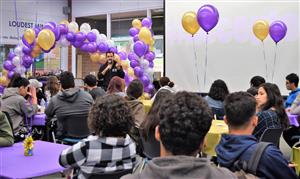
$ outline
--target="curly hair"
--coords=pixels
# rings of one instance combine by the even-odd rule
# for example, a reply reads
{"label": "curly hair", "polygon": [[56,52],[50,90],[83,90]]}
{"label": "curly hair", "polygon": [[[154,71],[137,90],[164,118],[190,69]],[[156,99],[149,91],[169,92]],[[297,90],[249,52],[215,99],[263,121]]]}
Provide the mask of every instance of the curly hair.
{"label": "curly hair", "polygon": [[162,104],[163,100],[169,96],[173,95],[172,94],[169,90],[163,89],[157,93],[154,101],[151,108],[148,113],[144,121],[142,122],[141,127],[143,130],[143,137],[147,140],[151,134],[154,134],[156,126],[159,125],[159,120],[160,122],[159,115],[159,111]]}
{"label": "curly hair", "polygon": [[224,101],[225,97],[229,94],[229,91],[226,84],[223,80],[217,79],[219,80],[215,80],[211,86],[209,91],[208,96],[214,99],[215,100],[217,100]]}
{"label": "curly hair", "polygon": [[269,83],[265,83],[259,86],[261,87],[258,88],[262,88],[266,91],[267,95],[267,102],[260,107],[262,111],[267,110],[273,107],[275,108],[275,111],[279,118],[282,126],[285,128],[287,128],[289,124],[289,120],[285,111],[285,109],[283,103],[284,101],[279,89],[277,85],[275,84]]}
{"label": "curly hair", "polygon": [[196,94],[183,91],[177,93],[173,96],[166,99],[162,105],[159,112],[160,118],[159,128],[160,136],[161,141],[166,150],[170,152],[174,155],[192,155],[199,150],[200,144],[203,142],[206,135],[210,128],[212,120],[212,114],[211,110],[206,102],[203,98]]}
{"label": "curly hair", "polygon": [[133,117],[130,108],[127,103],[122,97],[115,95],[106,95],[98,98],[93,105],[89,113],[88,121],[88,125],[91,131],[98,135],[102,137],[125,137],[129,132],[133,125]]}

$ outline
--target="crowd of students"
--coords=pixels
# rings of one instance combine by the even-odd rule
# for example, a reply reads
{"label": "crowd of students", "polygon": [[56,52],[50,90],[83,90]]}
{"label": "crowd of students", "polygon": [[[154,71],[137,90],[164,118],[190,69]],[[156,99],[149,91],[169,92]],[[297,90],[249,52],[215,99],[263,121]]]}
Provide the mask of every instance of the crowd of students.
{"label": "crowd of students", "polygon": [[[291,137],[299,135],[299,127],[290,126],[286,112],[297,113],[300,100],[300,91],[297,87],[299,79],[296,74],[291,74],[286,77],[286,88],[292,91],[285,102],[284,102],[277,84],[267,83],[262,77],[256,76],[250,80],[251,87],[245,92],[236,92],[230,93],[226,84],[223,80],[214,80],[207,96],[203,98],[199,94],[183,91],[177,92],[174,87],[174,83],[167,77],[161,77],[156,92],[151,99],[153,102],[149,112],[145,113],[143,103],[139,100],[143,95],[143,83],[137,79],[133,80],[126,89],[124,80],[118,76],[111,77],[106,90],[97,85],[97,78],[93,75],[87,75],[84,79],[84,89],[75,87],[74,75],[70,72],[66,71],[61,73],[59,77],[53,76],[49,77],[45,89],[47,123],[57,124],[47,128],[46,133],[55,132],[55,138],[42,138],[49,141],[63,140],[68,137],[79,141],[61,153],[59,161],[62,166],[74,168],[73,175],[79,178],[87,178],[105,173],[127,170],[134,173],[122,177],[125,178],[236,178],[240,176],[242,171],[244,176],[251,174],[261,178],[297,178],[296,174],[282,154],[277,145],[258,142],[265,130],[271,128],[277,128],[282,129],[284,138],[291,147],[296,143]],[[15,74],[1,98],[0,127],[0,146],[8,146],[13,144],[13,140],[21,141],[28,132],[29,119],[38,112],[40,102],[37,96],[37,89],[27,79]],[[214,164],[203,153],[206,135],[210,129],[213,118],[224,120],[229,129],[229,134],[223,134],[220,142],[216,148],[217,158]],[[265,145],[256,166],[252,166],[254,156],[263,145]],[[157,149],[152,156],[146,156],[144,152],[146,146],[151,146]],[[148,158],[149,162],[139,170],[135,170],[143,163],[140,157]]]}

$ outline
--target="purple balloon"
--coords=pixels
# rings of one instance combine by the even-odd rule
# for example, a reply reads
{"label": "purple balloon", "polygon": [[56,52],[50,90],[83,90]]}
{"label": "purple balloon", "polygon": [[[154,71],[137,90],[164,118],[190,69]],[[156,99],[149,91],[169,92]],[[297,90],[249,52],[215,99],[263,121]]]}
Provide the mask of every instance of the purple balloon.
{"label": "purple balloon", "polygon": [[58,41],[59,40],[61,35],[60,30],[59,26],[58,28],[57,26],[53,31],[53,32],[55,36],[55,40]]}
{"label": "purple balloon", "polygon": [[287,32],[287,27],[284,22],[277,20],[279,21],[275,21],[270,25],[269,32],[271,37],[274,41],[276,44],[285,37],[285,36]]}
{"label": "purple balloon", "polygon": [[10,51],[12,52],[9,52],[8,56],[8,60],[12,60],[16,55],[15,56],[14,52]]}
{"label": "purple balloon", "polygon": [[147,53],[146,53],[144,57],[145,59],[149,61],[149,62],[154,60],[155,58],[155,53],[151,51]]}
{"label": "purple balloon", "polygon": [[139,40],[138,34],[133,37],[133,41],[136,42]]}
{"label": "purple balloon", "polygon": [[24,55],[22,58],[22,63],[25,67],[26,65],[30,67],[30,66],[33,62],[33,61],[32,57],[28,55]]}
{"label": "purple balloon", "polygon": [[152,20],[148,18],[144,18],[142,21],[142,26],[144,27],[151,28],[152,24]]}
{"label": "purple balloon", "polygon": [[30,47],[25,46],[24,45],[22,50],[24,54],[29,55],[31,54],[32,50]]}
{"label": "purple balloon", "polygon": [[82,32],[78,32],[77,34],[76,32],[75,39],[75,40],[79,42],[83,42],[86,38],[86,35]]}
{"label": "purple balloon", "polygon": [[96,40],[96,36],[93,32],[89,32],[87,35],[87,39],[91,42],[95,42]]}
{"label": "purple balloon", "polygon": [[138,35],[139,31],[139,29],[134,27],[133,27],[129,29],[129,35],[133,37],[136,35]]}
{"label": "purple balloon", "polygon": [[3,94],[5,87],[1,85],[0,86],[0,93]]}
{"label": "purple balloon", "polygon": [[9,71],[7,75],[8,78],[11,79],[12,79],[14,75],[14,71]]}
{"label": "purple balloon", "polygon": [[145,89],[145,91],[149,93],[153,91],[154,87],[153,84],[150,83]]}
{"label": "purple balloon", "polygon": [[152,68],[154,67],[154,65],[153,61],[150,61],[149,63],[149,67]]}
{"label": "purple balloon", "polygon": [[53,31],[56,27],[56,24],[53,22],[49,22],[45,24],[44,23],[43,29],[49,29]]}
{"label": "purple balloon", "polygon": [[76,41],[72,42],[72,45],[76,48],[80,48],[81,47],[83,43],[81,42]]}
{"label": "purple balloon", "polygon": [[138,41],[134,43],[134,52],[140,57],[144,55],[146,53],[147,47],[145,43],[141,41]]}
{"label": "purple balloon", "polygon": [[3,68],[9,71],[15,70],[14,69],[15,67],[12,62],[13,61],[5,60],[3,64]]}
{"label": "purple balloon", "polygon": [[139,62],[135,60],[133,60],[130,62],[130,66],[133,68],[137,67],[138,65],[139,67]]}
{"label": "purple balloon", "polygon": [[143,69],[142,68],[137,66],[138,67],[134,67],[134,73],[136,76],[141,78],[143,75]]}
{"label": "purple balloon", "polygon": [[118,53],[118,55],[119,55],[121,60],[126,60],[127,56],[126,52],[121,51],[121,52]]}
{"label": "purple balloon", "polygon": [[65,24],[61,24],[57,27],[60,29],[60,33],[63,34],[67,34],[68,33],[68,29],[66,25]]}
{"label": "purple balloon", "polygon": [[109,50],[109,52],[112,52],[117,53],[117,48],[115,47],[110,47]]}
{"label": "purple balloon", "polygon": [[66,39],[71,42],[74,42],[75,40],[75,36],[73,32],[68,32],[66,36]]}
{"label": "purple balloon", "polygon": [[92,42],[88,43],[87,49],[89,53],[95,53],[97,50],[97,46],[96,42]]}
{"label": "purple balloon", "polygon": [[128,55],[129,62],[130,61],[135,60],[139,60],[138,59],[137,55],[133,52],[130,52]]}
{"label": "purple balloon", "polygon": [[86,42],[84,42],[82,46],[81,45],[80,50],[85,51],[83,52],[88,52],[88,43]]}
{"label": "purple balloon", "polygon": [[108,44],[104,42],[100,42],[102,43],[99,43],[98,48],[101,53],[106,53],[109,49]]}
{"label": "purple balloon", "polygon": [[141,80],[144,85],[144,86],[148,86],[150,82],[150,80],[148,76],[144,75],[141,77]]}
{"label": "purple balloon", "polygon": [[205,6],[200,7],[197,13],[197,20],[201,28],[203,28],[207,33],[217,25],[219,19],[219,15],[218,11],[214,6],[210,5],[203,5]]}
{"label": "purple balloon", "polygon": [[35,27],[34,29],[35,33],[36,38],[37,37],[40,31],[40,28],[39,27]]}

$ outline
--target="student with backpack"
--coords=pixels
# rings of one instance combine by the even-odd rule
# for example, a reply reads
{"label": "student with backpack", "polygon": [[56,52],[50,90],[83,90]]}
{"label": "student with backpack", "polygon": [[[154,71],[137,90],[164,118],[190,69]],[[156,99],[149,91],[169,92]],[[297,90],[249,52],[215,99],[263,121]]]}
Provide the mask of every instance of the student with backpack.
{"label": "student with backpack", "polygon": [[277,147],[270,143],[261,142],[257,142],[257,140],[252,134],[253,131],[257,124],[258,118],[256,115],[256,102],[254,97],[250,94],[246,92],[236,92],[227,96],[225,100],[225,114],[224,121],[228,124],[229,130],[229,134],[225,134],[223,135],[219,144],[216,149],[217,156],[217,160],[220,166],[225,167],[234,172],[242,170],[246,173],[250,173],[260,178],[266,178],[270,179],[281,178],[298,178],[292,169],[288,167],[288,162],[284,158],[281,152]]}

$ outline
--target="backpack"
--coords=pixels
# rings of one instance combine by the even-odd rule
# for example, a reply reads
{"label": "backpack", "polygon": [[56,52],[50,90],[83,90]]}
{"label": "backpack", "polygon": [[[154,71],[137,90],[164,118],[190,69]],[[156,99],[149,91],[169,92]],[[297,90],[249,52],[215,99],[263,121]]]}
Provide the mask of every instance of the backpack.
{"label": "backpack", "polygon": [[234,172],[239,179],[246,179],[259,178],[255,175],[257,175],[257,171],[258,165],[262,155],[267,147],[273,143],[263,142],[259,142],[257,145],[256,149],[253,152],[251,156],[249,161],[243,161],[239,160],[235,161],[233,168],[236,171]]}

